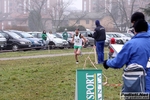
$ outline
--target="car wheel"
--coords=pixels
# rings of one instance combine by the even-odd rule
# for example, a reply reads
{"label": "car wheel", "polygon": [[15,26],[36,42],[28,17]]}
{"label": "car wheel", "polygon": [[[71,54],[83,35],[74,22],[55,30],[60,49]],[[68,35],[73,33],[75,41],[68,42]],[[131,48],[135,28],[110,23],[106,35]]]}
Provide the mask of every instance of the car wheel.
{"label": "car wheel", "polygon": [[14,44],[12,47],[12,51],[18,51],[19,49],[18,45]]}
{"label": "car wheel", "polygon": [[36,48],[36,50],[40,50],[42,48]]}
{"label": "car wheel", "polygon": [[122,40],[118,40],[117,43],[119,44],[123,44],[123,41]]}
{"label": "car wheel", "polygon": [[64,49],[64,47],[59,47],[60,49]]}

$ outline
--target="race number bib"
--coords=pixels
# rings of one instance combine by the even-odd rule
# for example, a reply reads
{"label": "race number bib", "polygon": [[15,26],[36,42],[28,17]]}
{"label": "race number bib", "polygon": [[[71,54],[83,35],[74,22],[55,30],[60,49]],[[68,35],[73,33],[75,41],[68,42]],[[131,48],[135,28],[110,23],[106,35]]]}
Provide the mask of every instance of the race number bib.
{"label": "race number bib", "polygon": [[79,43],[79,39],[76,39],[75,42],[78,43]]}

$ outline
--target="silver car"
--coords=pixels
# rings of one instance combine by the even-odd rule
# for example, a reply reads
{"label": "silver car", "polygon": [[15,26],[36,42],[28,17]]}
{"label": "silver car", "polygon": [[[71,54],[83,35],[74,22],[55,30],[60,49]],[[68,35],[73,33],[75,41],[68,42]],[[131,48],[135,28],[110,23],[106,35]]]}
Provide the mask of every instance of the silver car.
{"label": "silver car", "polygon": [[115,38],[117,44],[124,44],[126,41],[127,40],[123,38],[119,35],[117,35],[121,33],[115,32],[106,32],[107,35],[111,38]]}
{"label": "silver car", "polygon": [[47,33],[47,35],[48,39],[47,37],[48,41],[53,41],[55,47],[57,48],[64,49],[66,46],[67,48],[69,44],[68,43],[66,40],[56,37],[55,34],[51,34]]}

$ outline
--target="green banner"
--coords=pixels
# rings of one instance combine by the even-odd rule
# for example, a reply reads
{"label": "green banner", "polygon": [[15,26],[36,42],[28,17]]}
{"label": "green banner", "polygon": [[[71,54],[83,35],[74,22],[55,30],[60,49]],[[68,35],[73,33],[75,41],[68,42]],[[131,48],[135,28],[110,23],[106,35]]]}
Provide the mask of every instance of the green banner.
{"label": "green banner", "polygon": [[76,73],[76,89],[75,100],[103,100],[102,87],[102,70],[98,69],[89,69],[87,70],[83,69],[81,70],[77,70]]}

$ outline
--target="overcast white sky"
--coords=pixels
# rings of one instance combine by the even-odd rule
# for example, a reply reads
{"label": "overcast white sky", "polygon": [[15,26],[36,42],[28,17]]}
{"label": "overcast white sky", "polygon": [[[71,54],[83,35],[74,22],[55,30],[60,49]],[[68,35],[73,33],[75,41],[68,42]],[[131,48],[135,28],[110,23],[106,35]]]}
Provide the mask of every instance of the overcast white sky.
{"label": "overcast white sky", "polygon": [[73,0],[73,2],[71,6],[75,7],[80,10],[82,10],[82,0]]}

